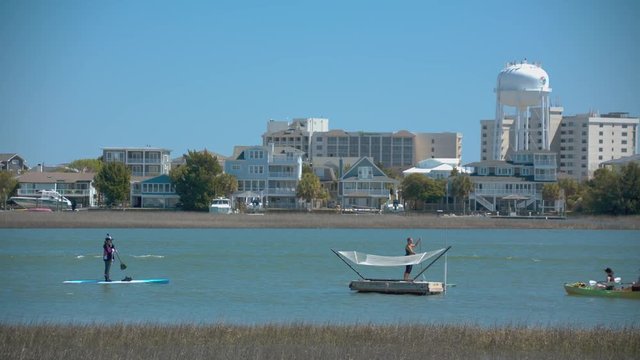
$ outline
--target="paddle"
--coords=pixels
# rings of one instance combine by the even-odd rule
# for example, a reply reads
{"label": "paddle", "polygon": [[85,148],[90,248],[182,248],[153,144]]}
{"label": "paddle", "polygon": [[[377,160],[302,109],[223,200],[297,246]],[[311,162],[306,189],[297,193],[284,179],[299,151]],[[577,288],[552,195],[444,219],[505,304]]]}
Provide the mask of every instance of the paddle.
{"label": "paddle", "polygon": [[118,251],[115,251],[116,257],[117,257],[119,262],[120,262],[120,268],[121,270],[125,270],[127,268],[126,264],[123,263],[120,258],[119,255]]}

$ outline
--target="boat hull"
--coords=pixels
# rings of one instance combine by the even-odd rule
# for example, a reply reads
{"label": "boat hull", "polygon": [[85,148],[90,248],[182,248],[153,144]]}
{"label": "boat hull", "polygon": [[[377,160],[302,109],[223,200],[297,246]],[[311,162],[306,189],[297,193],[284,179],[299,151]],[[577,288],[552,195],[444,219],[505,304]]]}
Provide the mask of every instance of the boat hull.
{"label": "boat hull", "polygon": [[608,290],[600,288],[596,286],[592,286],[582,283],[575,283],[573,284],[565,284],[564,287],[566,292],[571,295],[591,296],[600,297],[617,298],[636,299],[640,299],[640,291],[633,291],[631,287],[620,289]]}
{"label": "boat hull", "polygon": [[403,294],[426,295],[440,294],[444,292],[443,283],[439,282],[415,281],[387,280],[353,280],[349,285],[349,289],[360,292],[371,292],[389,294]]}
{"label": "boat hull", "polygon": [[70,204],[66,201],[61,201],[50,199],[44,199],[28,197],[13,197],[9,199],[20,207],[26,209],[39,209],[62,210],[66,210],[70,208]]}

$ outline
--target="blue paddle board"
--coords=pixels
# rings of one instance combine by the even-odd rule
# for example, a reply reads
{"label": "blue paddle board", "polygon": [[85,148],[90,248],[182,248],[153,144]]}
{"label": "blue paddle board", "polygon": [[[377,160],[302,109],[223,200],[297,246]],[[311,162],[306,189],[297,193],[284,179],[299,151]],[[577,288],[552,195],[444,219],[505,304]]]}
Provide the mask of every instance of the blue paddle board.
{"label": "blue paddle board", "polygon": [[161,284],[165,284],[169,283],[169,279],[158,278],[160,279],[144,279],[124,281],[120,280],[116,280],[108,282],[103,280],[67,280],[62,283],[69,284],[103,284],[107,285],[112,284],[139,284],[146,283]]}

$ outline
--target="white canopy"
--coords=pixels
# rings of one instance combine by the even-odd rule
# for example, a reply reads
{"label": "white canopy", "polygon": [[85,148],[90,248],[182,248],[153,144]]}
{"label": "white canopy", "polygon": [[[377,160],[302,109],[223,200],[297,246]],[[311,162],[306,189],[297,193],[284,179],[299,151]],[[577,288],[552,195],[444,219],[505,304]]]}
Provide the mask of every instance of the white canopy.
{"label": "white canopy", "polygon": [[359,265],[377,266],[386,267],[397,266],[416,265],[421,263],[432,257],[441,254],[447,249],[445,248],[433,251],[420,253],[414,255],[402,256],[385,256],[375,255],[354,251],[338,251],[339,254],[353,263]]}

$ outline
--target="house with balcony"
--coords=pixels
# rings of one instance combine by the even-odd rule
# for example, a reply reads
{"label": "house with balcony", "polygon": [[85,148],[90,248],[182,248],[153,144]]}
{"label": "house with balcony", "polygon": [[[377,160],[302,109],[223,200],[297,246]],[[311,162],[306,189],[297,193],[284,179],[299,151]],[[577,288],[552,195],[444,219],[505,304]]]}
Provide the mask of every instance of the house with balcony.
{"label": "house with balcony", "polygon": [[132,181],[130,192],[131,206],[135,208],[153,208],[160,209],[175,208],[181,198],[177,194],[169,176],[164,174],[156,177],[141,179],[137,179]]}
{"label": "house with balcony", "polygon": [[169,173],[171,166],[170,150],[162,148],[142,147],[126,147],[122,148],[114,147],[103,148],[103,162],[120,162],[126,165],[131,171],[131,176],[148,177],[153,177]]}
{"label": "house with balcony", "polygon": [[[470,177],[473,184],[473,189],[469,196],[469,201],[473,200],[476,212],[486,210],[506,215],[525,215],[530,212],[537,213],[548,207],[543,202],[542,193],[543,185],[557,181],[557,153],[546,150],[508,152],[506,160],[490,160],[471,163],[465,166],[474,168]],[[562,211],[562,203],[551,204],[556,211]]]}
{"label": "house with balcony", "polygon": [[7,171],[11,172],[15,174],[19,174],[29,169],[24,159],[16,153],[0,153],[0,171]]}
{"label": "house with balcony", "polygon": [[[396,193],[397,188],[399,181],[389,177],[377,166],[374,163],[373,158],[367,157],[362,157],[357,161],[340,177],[338,185],[338,201],[342,209],[363,210],[380,210],[382,206],[390,200],[391,193]],[[338,168],[343,169],[342,163]]]}
{"label": "house with balcony", "polygon": [[38,192],[45,190],[53,190],[75,203],[77,208],[84,208],[96,206],[97,196],[97,192],[93,185],[93,180],[96,173],[50,172],[26,172],[16,178],[19,184],[19,188],[17,192],[17,196],[29,196],[33,197],[38,196]]}
{"label": "house with balcony", "polygon": [[232,196],[232,205],[237,206],[237,201],[253,202],[257,200],[266,207],[273,208],[297,208],[296,189],[302,175],[302,157],[304,153],[300,150],[288,147],[278,147],[271,145],[269,146],[254,146],[236,147],[233,156],[225,161],[224,167],[225,173],[232,175],[238,180],[238,190]]}

